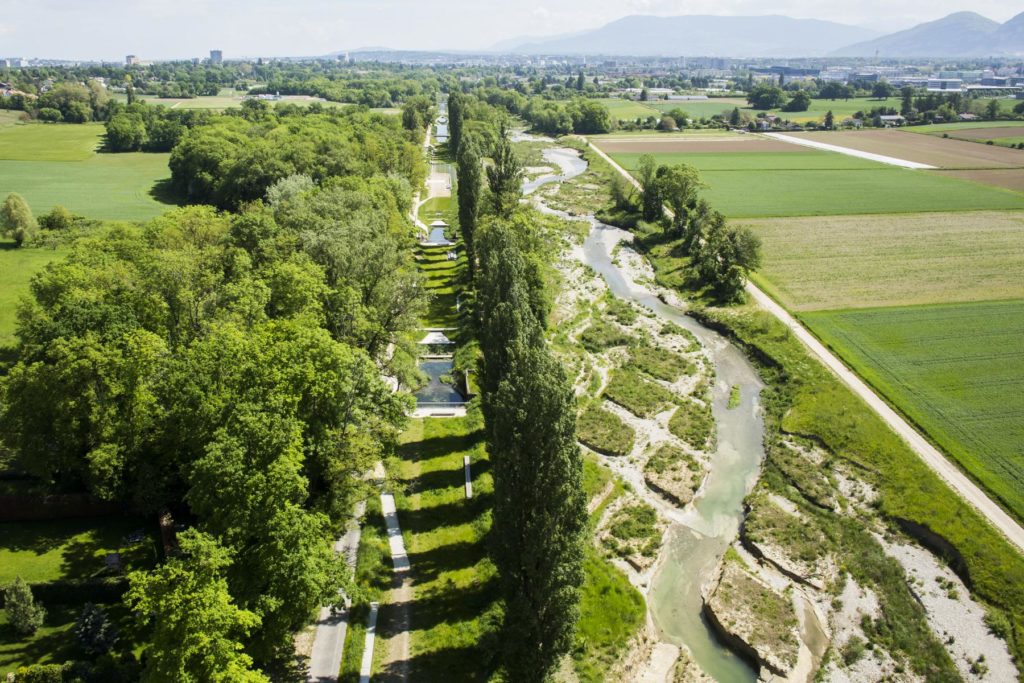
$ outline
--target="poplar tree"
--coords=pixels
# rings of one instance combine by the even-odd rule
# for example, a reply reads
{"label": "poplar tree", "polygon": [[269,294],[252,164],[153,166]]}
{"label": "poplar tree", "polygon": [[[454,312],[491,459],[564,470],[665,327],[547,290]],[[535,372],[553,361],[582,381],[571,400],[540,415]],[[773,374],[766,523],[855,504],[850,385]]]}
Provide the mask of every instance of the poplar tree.
{"label": "poplar tree", "polygon": [[457,157],[458,184],[457,197],[459,226],[466,248],[470,280],[474,279],[476,266],[475,249],[475,235],[478,222],[482,187],[481,161],[475,143],[468,139],[459,149]]}
{"label": "poplar tree", "polygon": [[521,197],[522,189],[523,168],[507,136],[507,132],[503,128],[492,155],[494,163],[486,169],[490,193],[490,203],[492,212],[497,216],[506,218],[515,210]]}
{"label": "poplar tree", "polygon": [[575,395],[560,362],[546,349],[543,324],[547,311],[537,269],[518,244],[512,227],[498,221],[482,233],[479,247],[481,260],[480,289],[482,298],[483,402],[487,442],[494,470],[494,498],[491,553],[499,573],[505,609],[501,655],[507,680],[536,683],[550,679],[562,656],[570,651],[579,611],[579,588],[583,581],[583,547],[587,508],[582,487],[582,460],[575,434]]}
{"label": "poplar tree", "polygon": [[465,102],[463,94],[457,90],[453,90],[450,94],[448,100],[448,112],[449,148],[452,154],[457,155],[461,146],[464,115],[464,106]]}

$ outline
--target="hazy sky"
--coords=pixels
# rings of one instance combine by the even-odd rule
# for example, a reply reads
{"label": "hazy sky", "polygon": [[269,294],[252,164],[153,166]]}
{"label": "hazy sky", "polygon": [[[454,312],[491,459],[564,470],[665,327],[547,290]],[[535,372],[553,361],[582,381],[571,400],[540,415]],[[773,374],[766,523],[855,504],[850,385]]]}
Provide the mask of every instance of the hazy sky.
{"label": "hazy sky", "polygon": [[967,8],[1002,22],[1021,10],[1020,0],[901,0],[859,0],[850,3],[831,0],[774,0],[771,4],[754,0],[25,0],[0,0],[0,56],[45,57],[77,59],[121,59],[129,52],[147,60],[204,56],[211,49],[223,49],[225,57],[318,55],[340,50],[371,46],[399,48],[456,49],[486,48],[501,40],[525,35],[542,36],[594,28],[629,14],[778,14],[834,20],[891,31]]}

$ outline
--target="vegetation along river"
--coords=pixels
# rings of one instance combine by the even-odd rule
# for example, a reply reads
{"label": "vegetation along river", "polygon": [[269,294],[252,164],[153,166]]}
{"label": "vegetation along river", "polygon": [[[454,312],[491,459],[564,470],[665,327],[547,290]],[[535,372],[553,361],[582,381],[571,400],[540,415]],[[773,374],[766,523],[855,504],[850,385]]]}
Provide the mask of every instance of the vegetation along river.
{"label": "vegetation along river", "polygon": [[[737,537],[743,514],[743,499],[756,482],[764,455],[763,443],[764,427],[760,402],[761,381],[755,369],[739,349],[718,334],[646,290],[631,284],[610,256],[614,245],[629,234],[587,216],[582,218],[592,225],[583,247],[583,261],[601,275],[614,295],[653,311],[661,319],[675,323],[692,332],[707,350],[715,369],[716,380],[712,392],[718,442],[709,476],[682,518],[669,529],[669,539],[647,597],[649,609],[664,640],[687,647],[702,670],[719,681],[737,682],[757,680],[757,674],[747,663],[719,642],[703,615],[701,588],[710,580],[730,543]],[[564,173],[557,180],[566,180],[582,172],[577,164],[560,164]],[[728,409],[730,390],[733,385],[740,387],[741,405]],[[545,150],[545,157],[553,161],[574,150]],[[546,209],[568,218],[580,218]]]}

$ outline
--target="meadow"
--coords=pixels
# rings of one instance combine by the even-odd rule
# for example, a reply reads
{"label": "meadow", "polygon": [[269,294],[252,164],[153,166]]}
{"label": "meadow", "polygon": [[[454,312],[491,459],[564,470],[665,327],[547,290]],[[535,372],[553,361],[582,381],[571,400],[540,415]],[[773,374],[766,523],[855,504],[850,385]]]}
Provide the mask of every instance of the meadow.
{"label": "meadow", "polygon": [[958,132],[988,128],[1019,127],[1024,129],[1024,121],[977,121],[973,122],[963,122],[932,124],[917,126],[911,126],[904,130],[915,133],[936,134]]}
{"label": "meadow", "polygon": [[66,249],[30,248],[15,248],[13,241],[1,240],[0,245],[0,348],[14,343],[17,304],[21,297],[29,292],[29,284],[32,276],[50,262],[63,258],[67,253]]}
{"label": "meadow", "polygon": [[763,265],[755,277],[757,283],[791,311],[858,308],[1019,298],[1024,297],[1024,211],[986,212],[972,212],[783,218],[741,221],[763,238]]}
{"label": "meadow", "polygon": [[49,211],[54,205],[62,205],[74,213],[95,219],[114,220],[145,220],[163,213],[171,203],[168,193],[170,173],[168,166],[169,154],[139,153],[105,154],[95,152],[101,145],[104,128],[100,125],[42,124],[0,127],[0,198],[14,191],[22,194],[37,215]]}
{"label": "meadow", "polygon": [[803,112],[785,112],[778,108],[769,110],[751,108],[744,98],[721,98],[698,101],[660,101],[651,105],[663,111],[678,107],[687,112],[691,118],[710,117],[717,114],[730,113],[733,108],[739,108],[741,113],[753,118],[762,112],[776,115],[783,119],[799,123],[823,120],[828,111],[832,111],[838,121],[860,111],[866,112],[882,106],[899,108],[901,100],[897,97],[884,100],[869,98],[852,98],[848,100],[830,100],[812,99],[809,109]]}
{"label": "meadow", "polygon": [[811,329],[856,368],[861,375],[930,436],[943,449],[1019,518],[1024,516],[1024,396],[1024,300],[808,313],[801,316]]}
{"label": "meadow", "polygon": [[[868,160],[836,153],[810,150],[804,151],[794,146],[794,151],[745,151],[758,143],[721,143],[732,148],[736,151],[712,152],[690,152],[682,151],[658,152],[654,155],[658,163],[671,165],[685,163],[692,165],[702,172],[711,171],[816,170],[849,170],[885,168],[876,163]],[[614,160],[628,170],[632,171],[637,169],[640,157],[646,154],[639,152],[619,152],[610,154]],[[675,145],[672,150],[679,150],[683,145]]]}
{"label": "meadow", "polygon": [[606,107],[614,120],[621,121],[627,120],[631,121],[638,118],[645,119],[651,116],[660,117],[661,112],[644,102],[635,101],[616,98],[597,100]]}
{"label": "meadow", "polygon": [[663,112],[667,112],[673,109],[681,109],[687,113],[691,119],[709,118],[715,115],[730,113],[735,108],[743,109],[748,106],[744,98],[710,98],[706,100],[660,100],[648,103],[651,107]]}

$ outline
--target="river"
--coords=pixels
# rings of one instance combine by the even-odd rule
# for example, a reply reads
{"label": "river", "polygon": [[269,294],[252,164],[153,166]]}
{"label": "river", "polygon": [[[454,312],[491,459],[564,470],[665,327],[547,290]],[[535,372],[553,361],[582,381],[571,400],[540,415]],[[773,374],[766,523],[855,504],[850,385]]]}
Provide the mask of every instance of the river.
{"label": "river", "polygon": [[[687,507],[682,520],[672,524],[659,566],[647,595],[648,607],[663,640],[687,647],[702,670],[720,682],[756,681],[758,672],[720,643],[704,618],[701,588],[710,580],[730,543],[736,539],[743,516],[743,499],[756,482],[764,455],[763,442],[764,426],[759,396],[763,385],[755,369],[740,350],[715,331],[705,327],[679,309],[665,303],[648,290],[632,285],[610,256],[617,241],[630,239],[627,232],[601,223],[591,215],[581,217],[592,225],[583,245],[583,261],[601,275],[614,295],[653,311],[660,319],[672,322],[692,332],[708,352],[715,370],[712,411],[716,421],[718,447],[711,460],[711,471],[692,504]],[[574,150],[545,150],[545,159],[557,163],[564,173],[548,182],[563,181],[580,174],[587,166],[562,162],[567,151],[579,161]],[[728,409],[729,394],[733,385],[740,387],[740,405]],[[545,211],[572,218],[566,214],[544,207]]]}

